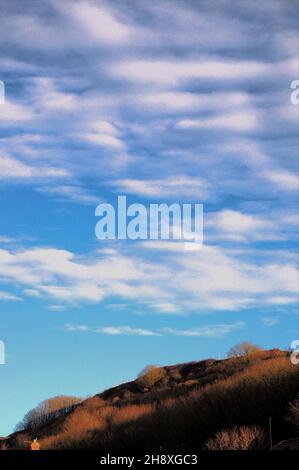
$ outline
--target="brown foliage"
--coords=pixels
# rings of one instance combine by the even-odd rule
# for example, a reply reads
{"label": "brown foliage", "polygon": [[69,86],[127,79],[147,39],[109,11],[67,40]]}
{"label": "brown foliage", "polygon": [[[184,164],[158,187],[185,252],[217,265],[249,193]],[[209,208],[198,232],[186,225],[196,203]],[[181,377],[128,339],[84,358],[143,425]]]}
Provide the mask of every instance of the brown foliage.
{"label": "brown foliage", "polygon": [[[230,360],[222,361],[223,373],[218,380],[196,390],[174,398],[168,398],[147,404],[122,406],[122,401],[114,406],[104,406],[84,415],[79,412],[85,406],[79,406],[66,420],[64,429],[57,441],[58,436],[41,444],[52,448],[69,449],[78,448],[87,449],[95,448],[99,450],[136,448],[147,449],[197,447],[204,446],[206,441],[215,438],[219,430],[225,429],[224,437],[232,446],[237,432],[241,437],[241,445],[259,445],[252,437],[257,426],[261,428],[267,424],[270,415],[275,423],[286,414],[289,401],[295,399],[299,385],[299,371],[291,365],[288,357],[276,357],[270,360],[264,357],[251,363],[246,369],[228,377],[226,375],[226,368],[231,366]],[[279,433],[281,421],[274,427]],[[256,432],[255,436],[263,437]]]}
{"label": "brown foliage", "polygon": [[162,367],[158,368],[158,367],[152,365],[147,367],[145,373],[138,378],[138,382],[140,386],[148,388],[152,388],[154,386],[165,377],[166,373],[165,369]]}
{"label": "brown foliage", "polygon": [[262,450],[265,446],[266,433],[258,426],[247,427],[249,426],[241,426],[239,427],[235,427],[231,429],[223,430],[216,433],[214,437],[209,439],[206,444],[207,450]]}
{"label": "brown foliage", "polygon": [[92,439],[92,431],[102,432],[102,437],[103,441],[111,437],[111,432],[121,425],[136,420],[152,411],[152,405],[134,405],[121,408],[111,406],[107,406],[92,410],[88,410],[83,407],[79,407],[68,416],[66,420],[62,431],[58,434],[54,436],[48,436],[41,440],[41,448],[46,449],[54,449],[75,448],[88,440]]}
{"label": "brown foliage", "polygon": [[83,402],[82,401],[82,406],[91,410],[94,409],[100,408],[104,406],[106,406],[106,402],[100,397],[97,395],[87,399]]}
{"label": "brown foliage", "polygon": [[17,430],[32,431],[40,426],[50,422],[61,415],[66,414],[73,409],[76,405],[82,401],[82,399],[77,397],[67,396],[61,395],[45,400],[40,403],[34,408],[26,413],[21,423],[17,424]]}
{"label": "brown foliage", "polygon": [[243,357],[241,356],[247,357],[260,352],[263,349],[247,341],[245,341],[245,342],[237,344],[231,348],[228,352],[228,357]]}
{"label": "brown foliage", "polygon": [[298,397],[294,402],[290,403],[289,410],[289,416],[287,417],[288,421],[292,423],[292,424],[298,432],[299,430],[299,394]]}
{"label": "brown foliage", "polygon": [[99,428],[103,428],[105,424],[105,417],[102,416],[100,412],[92,412],[80,407],[74,411],[66,418],[65,423],[63,429],[66,435],[72,438],[76,438],[81,437],[89,430]]}

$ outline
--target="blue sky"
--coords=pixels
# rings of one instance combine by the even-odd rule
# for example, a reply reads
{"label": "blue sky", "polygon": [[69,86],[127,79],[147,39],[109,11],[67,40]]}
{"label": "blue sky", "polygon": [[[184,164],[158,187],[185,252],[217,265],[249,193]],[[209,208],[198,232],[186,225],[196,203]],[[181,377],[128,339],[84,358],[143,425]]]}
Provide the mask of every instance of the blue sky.
{"label": "blue sky", "polygon": [[[299,77],[297,32],[299,19],[297,0],[137,1],[26,1],[1,2],[1,33],[0,78],[5,84],[6,100],[0,107],[0,338],[6,345],[6,365],[0,365],[1,389],[0,412],[0,435],[9,433],[26,412],[43,399],[59,394],[85,396],[132,378],[147,364],[168,364],[210,357],[224,357],[231,344],[247,339],[266,347],[287,348],[298,335],[298,105],[290,104],[291,82]],[[95,238],[95,208],[101,201],[116,204],[118,195],[127,195],[129,202],[204,203],[204,248],[190,253],[171,241],[100,241]]]}

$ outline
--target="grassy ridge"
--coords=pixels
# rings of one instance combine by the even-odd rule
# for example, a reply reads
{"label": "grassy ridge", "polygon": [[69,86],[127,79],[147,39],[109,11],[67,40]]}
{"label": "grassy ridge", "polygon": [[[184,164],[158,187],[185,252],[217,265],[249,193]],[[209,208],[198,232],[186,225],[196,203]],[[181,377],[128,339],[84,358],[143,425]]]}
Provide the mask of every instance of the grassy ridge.
{"label": "grassy ridge", "polygon": [[268,427],[269,417],[272,418],[274,443],[294,436],[292,424],[286,419],[290,409],[290,402],[294,402],[299,390],[299,368],[291,364],[287,353],[277,350],[259,352],[247,358],[235,358],[219,361],[211,360],[163,368],[157,375],[157,382],[151,377],[151,383],[140,379],[116,387],[83,402],[59,421],[35,431],[43,449],[82,449],[115,450],[140,449],[147,450],[162,449],[213,448],[216,432],[219,443],[235,439],[237,427],[242,427],[239,433],[248,448],[267,448],[269,444]]}

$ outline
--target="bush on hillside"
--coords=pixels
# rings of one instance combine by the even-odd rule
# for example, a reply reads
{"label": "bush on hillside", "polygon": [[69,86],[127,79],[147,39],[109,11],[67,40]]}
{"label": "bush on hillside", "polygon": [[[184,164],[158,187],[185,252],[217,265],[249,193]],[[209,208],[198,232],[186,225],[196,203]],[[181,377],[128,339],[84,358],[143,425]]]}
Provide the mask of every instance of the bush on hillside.
{"label": "bush on hillside", "polygon": [[149,389],[153,387],[161,380],[165,377],[166,373],[165,369],[162,367],[157,367],[153,365],[149,365],[145,370],[144,373],[140,376],[139,376],[137,381],[139,385],[139,386],[149,388]]}
{"label": "bush on hillside", "polygon": [[292,423],[296,430],[299,431],[299,395],[298,393],[298,397],[294,402],[290,403],[289,412],[289,416],[287,417],[288,421]]}
{"label": "bush on hillside", "polygon": [[245,342],[239,343],[234,346],[229,350],[227,354],[229,358],[234,357],[248,357],[254,354],[259,353],[263,349],[258,346],[254,344],[247,341]]}
{"label": "bush on hillside", "polygon": [[82,401],[82,398],[75,397],[71,396],[65,396],[56,396],[52,398],[45,400],[40,403],[34,408],[26,413],[22,421],[16,426],[16,431],[23,430],[28,431],[33,430],[41,426],[50,422],[56,418],[60,416],[68,413],[75,408],[76,405]]}
{"label": "bush on hillside", "polygon": [[228,429],[217,432],[214,437],[209,439],[206,444],[207,450],[261,450],[265,448],[266,434],[260,427],[256,426],[242,426],[238,427],[235,427],[231,429]]}
{"label": "bush on hillside", "polygon": [[[117,450],[137,447],[144,450],[152,450],[162,448],[184,449],[188,447],[201,448],[210,439],[223,429],[231,430],[235,427],[256,428],[266,426],[270,415],[276,424],[275,429],[275,440],[284,439],[283,417],[287,412],[289,402],[295,399],[298,392],[299,382],[298,370],[292,366],[287,356],[251,363],[245,370],[227,378],[223,378],[213,383],[179,397],[167,398],[145,406],[116,406],[104,407],[99,410],[102,419],[106,415],[103,426],[90,427],[88,418],[85,430],[78,438],[76,432],[77,426],[65,429],[59,440],[45,440],[50,448],[68,449],[79,448],[77,449]],[[258,441],[251,439],[252,433],[242,430],[243,445],[258,445]]]}

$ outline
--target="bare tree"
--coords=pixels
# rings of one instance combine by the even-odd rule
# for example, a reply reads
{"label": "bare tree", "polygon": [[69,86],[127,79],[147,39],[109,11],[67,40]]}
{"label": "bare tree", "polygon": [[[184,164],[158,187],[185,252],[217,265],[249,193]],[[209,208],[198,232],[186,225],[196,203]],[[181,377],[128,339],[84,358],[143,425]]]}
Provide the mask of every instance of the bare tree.
{"label": "bare tree", "polygon": [[245,342],[239,343],[234,346],[228,351],[227,356],[230,357],[247,357],[258,352],[262,350],[260,347],[250,342],[246,341]]}
{"label": "bare tree", "polygon": [[27,430],[34,429],[50,421],[63,414],[67,413],[73,409],[76,405],[82,401],[82,398],[70,396],[61,395],[45,400],[40,403],[34,408],[28,411],[21,422],[16,426],[16,431],[23,430]]}

